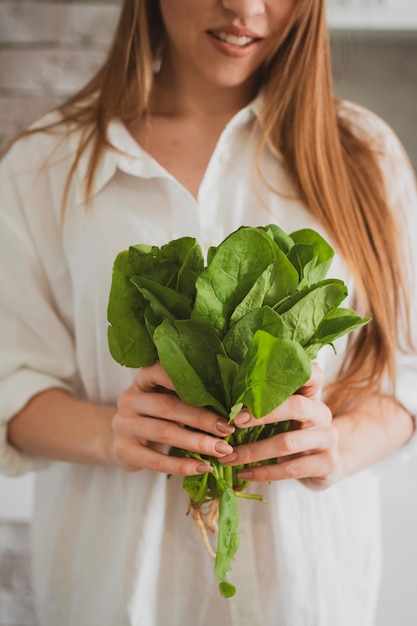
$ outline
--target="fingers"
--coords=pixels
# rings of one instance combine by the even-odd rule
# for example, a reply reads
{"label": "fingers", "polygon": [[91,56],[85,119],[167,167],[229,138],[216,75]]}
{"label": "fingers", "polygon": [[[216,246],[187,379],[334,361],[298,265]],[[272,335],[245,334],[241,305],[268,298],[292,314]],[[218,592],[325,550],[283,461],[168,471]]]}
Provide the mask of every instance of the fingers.
{"label": "fingers", "polygon": [[304,428],[279,434],[270,438],[249,444],[245,444],[235,447],[232,454],[221,459],[222,463],[233,466],[240,465],[255,465],[244,469],[238,473],[238,477],[243,479],[257,482],[262,481],[297,479],[312,489],[322,489],[332,484],[336,481],[339,468],[339,438],[337,429],[331,424],[328,425]]}
{"label": "fingers", "polygon": [[144,391],[151,391],[159,387],[165,388],[174,392],[175,388],[168,375],[158,361],[154,364],[140,369],[139,370],[134,380],[134,384],[140,389]]}
{"label": "fingers", "polygon": [[158,472],[167,474],[187,476],[197,475],[213,471],[211,466],[203,461],[191,458],[178,458],[154,449],[149,442],[143,441],[136,441],[134,447],[127,441],[124,443],[119,441],[119,448],[117,451],[119,461],[119,465],[128,471],[137,471],[143,469],[147,469]]}
{"label": "fingers", "polygon": [[282,480],[292,478],[298,479],[315,488],[321,488],[330,483],[335,473],[338,461],[338,433],[333,424],[333,416],[328,406],[320,400],[323,376],[319,367],[313,366],[311,379],[297,392],[268,415],[259,420],[254,418],[247,410],[243,410],[233,421],[238,428],[254,427],[265,424],[289,421],[296,427],[283,433],[251,443],[236,446],[232,454],[222,458],[222,463],[233,466],[248,465],[253,466],[240,471],[238,476],[246,480],[263,481]]}
{"label": "fingers", "polygon": [[[118,403],[118,410],[113,420],[113,439],[114,457],[118,465],[132,471],[145,468],[169,474],[192,475],[212,471],[212,467],[202,461],[201,457],[215,457],[230,465],[250,465],[272,460],[271,464],[246,469],[240,476],[253,481],[292,478],[307,479],[313,477],[327,477],[334,461],[336,447],[331,413],[326,405],[319,400],[322,382],[322,371],[314,365],[310,380],[294,395],[268,415],[258,421],[245,409],[235,419],[236,427],[247,427],[289,420],[298,424],[298,428],[264,440],[238,446],[234,450],[223,438],[235,430],[227,421],[208,409],[191,407],[177,397],[173,384],[159,363],[139,370],[131,387],[121,394]],[[170,447],[186,450],[191,457],[195,454],[198,458],[180,458],[167,454]],[[277,457],[281,462],[276,464]]]}
{"label": "fingers", "polygon": [[113,457],[116,465],[130,471],[136,471],[142,469],[148,469],[169,474],[192,475],[212,471],[211,467],[207,464],[202,463],[201,459],[187,458],[178,458],[169,454],[170,447],[177,447],[196,454],[200,457],[207,456],[220,458],[233,451],[232,447],[224,440],[202,433],[189,430],[169,421],[135,415],[127,416],[117,413],[113,420]]}
{"label": "fingers", "polygon": [[315,476],[325,476],[334,471],[338,456],[337,450],[338,438],[336,429],[330,428],[325,430],[319,429],[310,429],[293,431],[275,436],[268,439],[236,447],[232,454],[221,459],[223,463],[233,466],[240,465],[258,464],[263,461],[271,461],[271,465],[263,465],[239,472],[239,477],[249,480],[260,481],[264,480],[268,481],[294,478],[298,479]]}
{"label": "fingers", "polygon": [[142,415],[131,415],[120,412],[114,417],[113,424],[115,429],[119,435],[123,435],[133,440],[140,440],[157,444],[160,446],[179,447],[199,454],[220,457],[230,453],[234,450],[226,441],[220,439],[199,431],[190,430],[175,422],[164,419],[159,419],[155,417],[149,417]]}
{"label": "fingers", "polygon": [[239,478],[256,482],[280,480],[297,479],[305,483],[309,487],[318,489],[326,487],[334,482],[338,465],[338,455],[335,448],[334,447],[312,454],[299,456],[285,460],[278,459],[278,463],[259,466],[246,469],[238,473]]}
{"label": "fingers", "polygon": [[327,424],[331,423],[332,417],[330,409],[323,403],[313,398],[298,394],[294,394],[269,414],[260,419],[254,418],[247,410],[243,409],[233,421],[234,425],[240,428],[252,427],[266,424],[290,421],[298,422],[301,428],[311,425]]}
{"label": "fingers", "polygon": [[223,458],[222,462],[232,465],[238,465],[255,463],[278,458],[282,461],[287,457],[314,452],[325,451],[335,446],[337,433],[334,428],[309,428],[290,431],[251,443],[240,445],[234,448],[234,452],[230,455]]}
{"label": "fingers", "polygon": [[[231,434],[235,429],[233,425],[227,423],[227,421],[208,409],[193,407],[182,402],[175,394],[163,393],[158,390],[159,384],[146,384],[145,389],[135,384],[133,386],[121,394],[118,400],[118,408],[121,413],[141,415],[172,422],[221,437]],[[152,389],[155,391],[147,391],[146,389]]]}
{"label": "fingers", "polygon": [[178,458],[168,454],[170,447],[177,447],[200,456],[221,457],[231,453],[233,449],[223,438],[235,430],[227,421],[208,409],[191,407],[182,402],[176,395],[170,379],[158,363],[149,367],[143,368],[137,374],[131,387],[121,394],[118,400],[118,407],[112,423],[113,433],[112,449],[114,462],[123,468],[133,471],[145,468],[171,474],[192,475],[210,471],[211,467],[197,458]]}
{"label": "fingers", "polygon": [[312,367],[312,373],[310,379],[306,382],[304,386],[300,388],[297,392],[297,394],[300,394],[306,397],[313,398],[320,397],[321,393],[323,381],[323,371],[317,365],[313,364]]}
{"label": "fingers", "polygon": [[[254,418],[247,409],[243,409],[233,421],[234,425],[240,428],[252,427],[264,424],[281,422],[291,420],[299,422],[301,427],[312,422],[317,423],[322,421],[326,422],[330,422],[332,418],[330,411],[324,404],[320,402],[321,389],[323,380],[323,374],[321,369],[317,365],[312,365],[312,374],[308,382],[293,395],[280,405],[273,411],[262,418],[258,419]],[[311,401],[317,401],[317,408],[312,409]]]}

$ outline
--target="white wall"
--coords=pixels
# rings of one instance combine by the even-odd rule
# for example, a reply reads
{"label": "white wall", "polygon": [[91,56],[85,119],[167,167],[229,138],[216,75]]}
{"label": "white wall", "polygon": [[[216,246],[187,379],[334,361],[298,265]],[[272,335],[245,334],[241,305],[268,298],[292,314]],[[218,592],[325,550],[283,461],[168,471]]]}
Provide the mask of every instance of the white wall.
{"label": "white wall", "polygon": [[384,547],[385,551],[385,563],[381,588],[377,626],[417,626],[417,539],[416,535],[417,527],[417,458],[413,458],[409,463],[397,470],[390,472],[383,480],[382,499]]}

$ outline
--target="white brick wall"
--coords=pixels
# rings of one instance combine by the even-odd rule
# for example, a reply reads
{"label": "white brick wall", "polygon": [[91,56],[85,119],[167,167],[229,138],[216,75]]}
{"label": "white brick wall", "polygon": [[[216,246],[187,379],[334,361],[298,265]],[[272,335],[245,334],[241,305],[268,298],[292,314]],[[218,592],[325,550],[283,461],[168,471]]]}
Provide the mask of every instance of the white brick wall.
{"label": "white brick wall", "polygon": [[0,145],[25,125],[79,88],[90,78],[101,61],[109,44],[119,13],[120,0],[88,0],[82,1],[58,0],[0,0]]}

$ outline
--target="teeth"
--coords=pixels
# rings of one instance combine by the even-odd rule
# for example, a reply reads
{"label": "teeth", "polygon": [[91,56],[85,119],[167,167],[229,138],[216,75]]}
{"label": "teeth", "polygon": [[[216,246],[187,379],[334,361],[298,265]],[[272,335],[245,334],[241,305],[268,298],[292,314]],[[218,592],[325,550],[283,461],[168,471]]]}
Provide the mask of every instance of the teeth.
{"label": "teeth", "polygon": [[245,46],[254,41],[254,39],[249,37],[243,36],[239,37],[228,33],[220,32],[213,32],[213,35],[217,38],[228,43],[239,46]]}

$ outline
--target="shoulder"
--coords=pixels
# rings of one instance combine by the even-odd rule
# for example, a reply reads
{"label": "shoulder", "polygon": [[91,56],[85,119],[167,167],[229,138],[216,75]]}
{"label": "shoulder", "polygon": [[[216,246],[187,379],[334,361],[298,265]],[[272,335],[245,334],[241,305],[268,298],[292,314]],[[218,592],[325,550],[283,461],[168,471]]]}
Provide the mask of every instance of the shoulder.
{"label": "shoulder", "polygon": [[345,100],[339,100],[337,104],[337,113],[339,118],[346,121],[354,135],[368,144],[374,153],[382,159],[387,158],[399,158],[404,161],[407,157],[403,145],[392,127],[382,118],[377,114],[363,106],[351,101]]}
{"label": "shoulder", "polygon": [[74,169],[81,140],[81,132],[78,128],[64,120],[58,110],[43,116],[17,136],[5,152],[0,165],[0,184],[2,188],[2,202],[6,197],[20,198],[23,205],[28,205],[28,198],[38,194],[37,198],[53,199],[58,205],[57,197],[62,198],[66,190],[72,188]]}
{"label": "shoulder", "polygon": [[61,209],[63,196],[67,181],[74,159],[74,153],[67,125],[63,124],[58,116],[48,114],[26,130],[15,139],[3,157],[0,166],[0,211],[3,219],[22,219],[17,217],[25,215],[31,219],[58,219]]}
{"label": "shoulder", "polygon": [[39,167],[53,161],[55,156],[61,159],[65,155],[69,156],[72,151],[70,139],[71,132],[69,126],[63,122],[58,112],[53,112],[43,116],[17,136],[5,150],[2,160],[2,172],[21,174],[32,171],[34,167]]}
{"label": "shoulder", "polygon": [[339,119],[346,120],[352,133],[369,146],[382,173],[388,195],[396,195],[406,189],[415,197],[416,180],[414,168],[406,151],[399,137],[390,125],[377,114],[362,106],[346,100],[338,101],[337,111]]}

